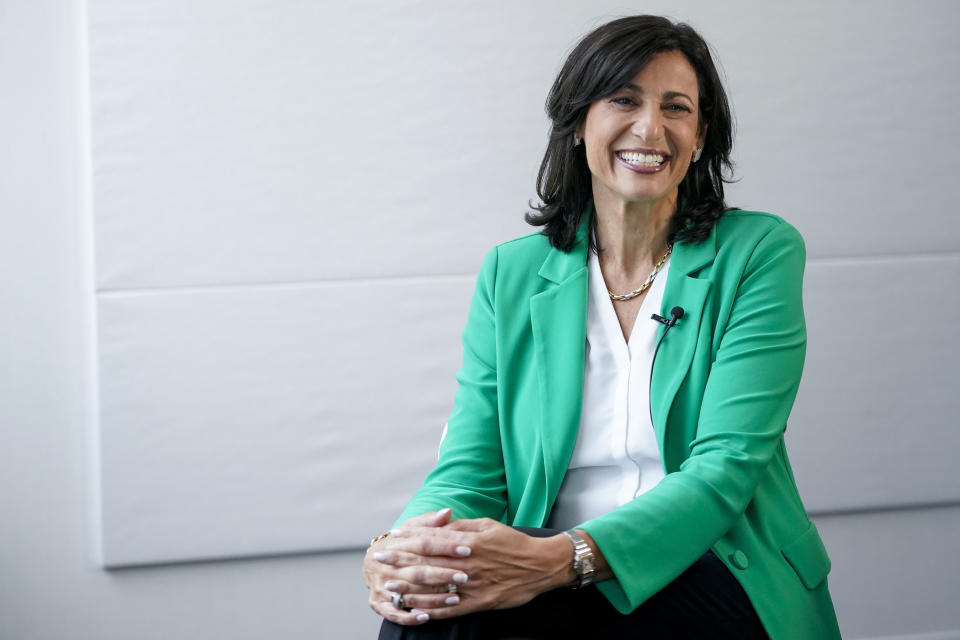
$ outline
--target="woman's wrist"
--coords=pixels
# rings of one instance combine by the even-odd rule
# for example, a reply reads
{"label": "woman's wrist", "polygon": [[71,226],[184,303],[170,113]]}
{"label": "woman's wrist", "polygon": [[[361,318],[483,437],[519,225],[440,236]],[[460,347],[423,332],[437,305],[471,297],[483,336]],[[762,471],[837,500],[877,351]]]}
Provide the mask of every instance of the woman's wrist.
{"label": "woman's wrist", "polygon": [[590,534],[584,530],[578,528],[573,531],[578,533],[586,542],[592,551],[593,559],[594,576],[592,582],[596,583],[612,578],[613,574],[602,553]]}
{"label": "woman's wrist", "polygon": [[578,577],[573,568],[573,545],[566,536],[562,534],[557,535],[545,538],[538,538],[542,543],[543,548],[541,557],[546,558],[550,567],[546,573],[545,591],[557,588],[575,586],[578,582]]}

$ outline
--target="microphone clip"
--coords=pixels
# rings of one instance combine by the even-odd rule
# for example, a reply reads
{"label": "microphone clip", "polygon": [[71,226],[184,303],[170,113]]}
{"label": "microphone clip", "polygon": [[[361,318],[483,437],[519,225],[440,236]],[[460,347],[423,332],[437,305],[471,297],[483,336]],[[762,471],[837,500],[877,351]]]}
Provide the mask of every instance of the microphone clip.
{"label": "microphone clip", "polygon": [[671,318],[666,318],[657,314],[652,314],[651,319],[670,327],[677,325],[679,320],[686,314],[682,307],[676,306],[670,310]]}

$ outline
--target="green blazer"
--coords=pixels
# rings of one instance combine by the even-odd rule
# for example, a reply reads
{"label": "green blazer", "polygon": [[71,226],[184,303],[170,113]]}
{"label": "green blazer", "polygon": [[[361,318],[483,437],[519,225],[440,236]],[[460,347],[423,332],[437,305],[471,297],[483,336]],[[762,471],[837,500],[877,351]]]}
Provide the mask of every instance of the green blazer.
{"label": "green blazer", "polygon": [[[704,242],[675,244],[659,313],[665,317],[677,305],[686,313],[663,341],[653,370],[651,402],[656,435],[666,476],[656,487],[609,513],[580,525],[593,537],[616,577],[597,586],[621,613],[631,612],[712,548],[743,586],[772,640],[840,638],[826,579],[831,564],[820,537],[801,502],[782,438],[800,380],[807,341],[801,295],[806,250],[799,232],[785,221],[768,213],[734,210],[724,215]],[[498,245],[483,260],[462,338],[464,353],[454,405],[436,465],[396,522],[430,510],[451,507],[455,518],[490,517],[515,526],[542,527],[548,519],[576,441],[581,411],[586,335],[588,230],[592,204],[582,219],[574,249],[567,254],[552,247],[539,232]]]}

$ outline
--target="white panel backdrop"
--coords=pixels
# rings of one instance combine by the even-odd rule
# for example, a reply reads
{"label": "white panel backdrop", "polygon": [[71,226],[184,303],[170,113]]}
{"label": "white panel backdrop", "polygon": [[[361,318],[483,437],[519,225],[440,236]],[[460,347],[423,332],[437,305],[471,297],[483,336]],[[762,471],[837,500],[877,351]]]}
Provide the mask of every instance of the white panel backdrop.
{"label": "white panel backdrop", "polygon": [[[451,401],[465,311],[480,258],[492,244],[532,230],[521,221],[546,140],[543,100],[566,52],[590,27],[638,8],[610,3],[357,2],[344,6],[309,2],[89,1],[95,249],[99,348],[103,560],[108,566],[356,547],[388,525],[429,467]],[[960,500],[960,484],[943,474],[958,412],[955,380],[940,345],[951,343],[960,312],[956,291],[960,222],[954,211],[952,141],[959,139],[956,22],[925,20],[921,2],[872,10],[872,4],[650,2],[641,9],[690,20],[715,45],[738,118],[738,183],[730,188],[731,204],[779,213],[799,227],[808,243],[807,311],[810,327],[809,366],[788,435],[797,476],[812,509],[832,511]],[[909,443],[921,443],[915,454],[901,457]],[[935,314],[917,317],[935,299]]]}
{"label": "white panel backdrop", "polygon": [[[104,543],[111,564],[288,552],[294,550],[355,547],[373,527],[393,518],[426,471],[431,451],[435,451],[456,382],[446,374],[457,368],[454,349],[472,283],[462,278],[355,281],[329,284],[197,289],[102,296],[100,306],[103,453]],[[437,380],[443,384],[419,385],[417,380]]]}

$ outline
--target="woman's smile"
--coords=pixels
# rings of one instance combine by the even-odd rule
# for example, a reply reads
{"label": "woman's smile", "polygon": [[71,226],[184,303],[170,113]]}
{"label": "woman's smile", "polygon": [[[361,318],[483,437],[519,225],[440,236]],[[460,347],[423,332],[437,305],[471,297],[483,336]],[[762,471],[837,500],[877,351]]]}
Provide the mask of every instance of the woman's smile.
{"label": "woman's smile", "polygon": [[614,154],[618,162],[630,170],[639,173],[656,173],[661,171],[667,167],[670,155],[665,152],[652,149],[631,149],[618,151]]}

